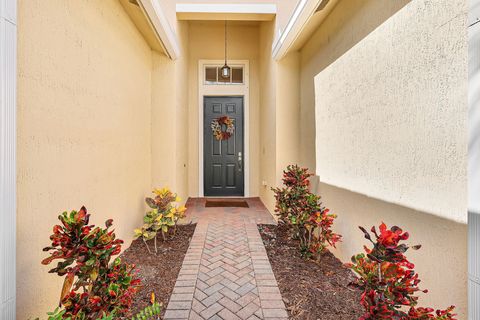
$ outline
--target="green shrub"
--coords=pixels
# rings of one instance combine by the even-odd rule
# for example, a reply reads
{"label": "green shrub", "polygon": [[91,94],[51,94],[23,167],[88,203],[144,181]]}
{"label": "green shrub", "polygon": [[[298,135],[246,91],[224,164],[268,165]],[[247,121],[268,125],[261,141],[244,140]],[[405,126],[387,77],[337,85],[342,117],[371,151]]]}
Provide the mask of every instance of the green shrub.
{"label": "green shrub", "polygon": [[154,198],[147,197],[146,200],[147,205],[152,209],[147,212],[143,219],[145,224],[140,228],[135,229],[135,238],[142,238],[149,252],[152,253],[147,243],[150,240],[154,240],[155,253],[157,253],[157,235],[159,231],[162,236],[163,240],[166,240],[168,234],[171,233],[173,237],[175,235],[178,221],[185,216],[186,207],[180,207],[176,204],[182,200],[175,194],[167,188],[161,189],[154,189],[152,193],[156,194]]}
{"label": "green shrub", "polygon": [[320,196],[310,192],[309,185],[309,178],[313,175],[308,173],[308,169],[299,167],[296,165],[289,165],[283,174],[283,188],[272,188],[275,195],[276,203],[275,211],[278,215],[280,222],[286,224],[292,231],[294,237],[300,239],[300,249],[305,256],[318,256],[326,250],[327,245],[334,246],[342,237],[331,230],[336,215],[329,213],[329,209],[323,207]]}

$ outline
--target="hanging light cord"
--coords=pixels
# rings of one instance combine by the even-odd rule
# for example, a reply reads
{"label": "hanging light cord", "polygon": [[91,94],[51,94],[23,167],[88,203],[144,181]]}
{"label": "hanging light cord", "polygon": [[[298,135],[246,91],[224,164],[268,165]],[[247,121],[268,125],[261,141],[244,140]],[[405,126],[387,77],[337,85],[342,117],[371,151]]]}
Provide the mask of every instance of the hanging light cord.
{"label": "hanging light cord", "polygon": [[225,44],[224,48],[225,52],[225,65],[227,65],[227,20],[225,20],[224,27],[224,32]]}

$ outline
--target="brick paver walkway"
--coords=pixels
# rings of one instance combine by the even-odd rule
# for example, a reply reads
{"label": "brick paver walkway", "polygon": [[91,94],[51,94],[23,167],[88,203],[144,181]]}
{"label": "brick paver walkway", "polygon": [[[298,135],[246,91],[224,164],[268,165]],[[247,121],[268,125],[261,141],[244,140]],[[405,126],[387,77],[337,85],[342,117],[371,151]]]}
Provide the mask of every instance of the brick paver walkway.
{"label": "brick paver walkway", "polygon": [[193,221],[198,223],[185,258],[166,311],[165,319],[190,319],[194,320],[221,319],[226,320],[289,319],[257,227],[257,223],[274,223],[274,221],[259,199],[248,199],[249,208],[204,208],[205,199],[190,199],[187,204],[188,210],[188,217]]}

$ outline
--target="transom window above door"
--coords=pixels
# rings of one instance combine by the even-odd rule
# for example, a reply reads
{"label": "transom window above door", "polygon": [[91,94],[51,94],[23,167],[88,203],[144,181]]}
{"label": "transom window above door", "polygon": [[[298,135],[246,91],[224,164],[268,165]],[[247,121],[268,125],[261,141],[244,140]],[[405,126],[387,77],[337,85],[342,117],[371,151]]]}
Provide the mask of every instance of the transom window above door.
{"label": "transom window above door", "polygon": [[214,65],[204,66],[204,85],[237,85],[244,84],[244,66],[231,66],[230,78],[223,78],[221,74],[221,70],[222,66],[218,65],[212,66]]}

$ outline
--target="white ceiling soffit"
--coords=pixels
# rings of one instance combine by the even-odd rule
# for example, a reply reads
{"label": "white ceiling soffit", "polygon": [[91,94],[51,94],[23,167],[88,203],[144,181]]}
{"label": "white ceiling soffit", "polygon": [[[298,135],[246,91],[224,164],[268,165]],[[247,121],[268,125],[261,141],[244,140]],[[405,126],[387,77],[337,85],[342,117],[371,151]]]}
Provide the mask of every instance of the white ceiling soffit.
{"label": "white ceiling soffit", "polygon": [[208,3],[210,4],[202,3],[181,3],[176,5],[177,19],[182,20],[233,20],[256,21],[270,21],[274,19],[277,11],[277,8],[275,4],[260,4],[256,3],[248,4],[222,4],[214,3],[216,4]]}
{"label": "white ceiling soffit", "polygon": [[140,6],[148,19],[152,27],[162,44],[165,49],[167,55],[171,59],[176,60],[180,55],[180,49],[178,43],[177,38],[169,23],[167,18],[157,0],[137,0],[137,2]]}
{"label": "white ceiling soffit", "polygon": [[283,31],[274,43],[272,49],[272,56],[277,61],[283,58],[303,31],[310,19],[317,11],[321,11],[328,4],[329,0],[299,0],[296,7],[285,28]]}

